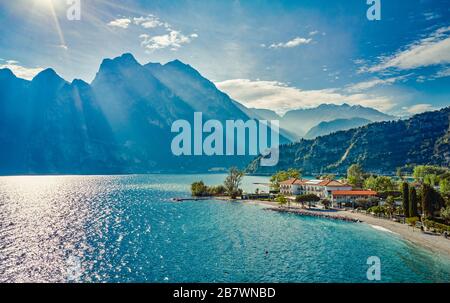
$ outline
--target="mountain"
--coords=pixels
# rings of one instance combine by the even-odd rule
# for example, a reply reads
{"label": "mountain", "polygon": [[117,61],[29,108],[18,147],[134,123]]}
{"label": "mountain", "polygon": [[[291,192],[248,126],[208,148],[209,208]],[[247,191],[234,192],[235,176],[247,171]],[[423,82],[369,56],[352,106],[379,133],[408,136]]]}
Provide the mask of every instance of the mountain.
{"label": "mountain", "polygon": [[382,121],[395,120],[395,117],[385,114],[372,108],[364,107],[359,105],[351,106],[347,104],[340,105],[328,104],[323,104],[315,108],[294,110],[288,112],[282,117],[281,124],[282,128],[296,134],[300,138],[304,136],[311,128],[322,122],[329,122],[338,119],[344,119],[361,118],[376,122]]}
{"label": "mountain", "polygon": [[317,125],[309,130],[304,137],[306,139],[313,139],[317,137],[327,135],[338,131],[351,129],[366,125],[371,123],[372,121],[362,118],[353,118],[349,119],[339,119],[333,120],[329,122],[322,122]]}
{"label": "mountain", "polygon": [[[217,89],[215,85],[190,66],[176,60],[163,65],[155,63],[142,65],[129,53],[116,58],[103,60],[93,82],[89,84],[80,80],[75,80],[70,84],[51,69],[44,70],[31,81],[19,79],[8,69],[0,70],[0,143],[2,147],[0,154],[0,174],[98,174],[158,172],[162,171],[191,172],[206,171],[212,168],[234,166],[244,167],[254,156],[195,156],[175,157],[171,150],[171,143],[176,134],[171,131],[172,123],[177,120],[186,120],[193,125],[194,112],[203,112],[203,120],[216,119],[220,121],[241,119],[245,121],[251,119],[246,113],[247,109]],[[290,142],[283,137],[281,142]]]}
{"label": "mountain", "polygon": [[119,171],[116,167],[118,160],[115,156],[115,147],[112,132],[98,105],[91,89],[87,83],[77,80],[72,83],[68,83],[60,77],[51,69],[47,69],[38,74],[32,81],[27,81],[17,78],[7,70],[0,71],[0,116],[0,143],[2,147],[0,154],[0,174],[37,174],[44,173],[51,174],[82,173],[89,170],[106,172],[111,171]]}
{"label": "mountain", "polygon": [[311,140],[304,139],[297,143],[280,146],[280,163],[274,167],[259,167],[259,159],[255,159],[246,169],[252,173],[271,173],[292,167],[302,169],[305,174],[330,173],[343,174],[352,163],[360,163],[365,170],[376,173],[394,173],[396,168],[409,164],[431,164],[445,166],[450,166],[450,130],[449,126],[450,114],[450,106],[439,111],[423,113],[406,120],[373,123],[359,128],[338,132]]}
{"label": "mountain", "polygon": [[189,105],[194,110],[198,112],[204,112],[204,120],[213,118],[222,121],[232,118],[235,120],[241,119],[246,120],[250,117],[233,102],[229,96],[219,90],[212,82],[205,78],[196,70],[189,65],[185,64],[178,60],[175,60],[164,65],[152,63],[145,65],[145,68],[176,95]]}
{"label": "mountain", "polygon": [[253,108],[249,109],[256,115],[261,118],[263,119],[270,120],[281,120],[281,117],[274,111],[266,109],[262,109]]}

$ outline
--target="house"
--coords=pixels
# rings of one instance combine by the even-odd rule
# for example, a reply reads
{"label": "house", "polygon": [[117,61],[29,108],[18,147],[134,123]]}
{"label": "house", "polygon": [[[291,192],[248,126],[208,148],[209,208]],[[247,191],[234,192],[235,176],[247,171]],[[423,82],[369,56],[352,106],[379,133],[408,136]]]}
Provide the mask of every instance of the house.
{"label": "house", "polygon": [[332,207],[341,207],[346,204],[352,204],[352,205],[359,199],[366,199],[377,196],[377,192],[370,190],[335,190],[337,191],[332,191],[331,197]]}
{"label": "house", "polygon": [[346,191],[353,190],[351,186],[342,182],[333,180],[317,180],[295,179],[290,179],[280,183],[280,193],[284,195],[295,195],[314,194],[323,199],[331,199],[332,192],[341,190],[343,191],[348,190]]}

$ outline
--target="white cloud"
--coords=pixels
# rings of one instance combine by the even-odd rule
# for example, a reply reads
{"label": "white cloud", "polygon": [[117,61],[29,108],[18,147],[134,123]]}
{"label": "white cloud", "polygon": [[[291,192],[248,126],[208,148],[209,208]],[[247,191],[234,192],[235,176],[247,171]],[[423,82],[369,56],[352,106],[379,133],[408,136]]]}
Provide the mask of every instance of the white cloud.
{"label": "white cloud", "polygon": [[441,16],[439,14],[431,12],[427,12],[429,13],[425,13],[423,14],[426,20],[428,21],[440,18]]}
{"label": "white cloud", "polygon": [[[151,51],[168,48],[173,51],[178,50],[183,44],[187,44],[200,36],[196,32],[189,35],[185,35],[181,31],[173,29],[173,28],[170,24],[159,19],[157,16],[150,14],[150,15],[131,18],[123,18],[112,21],[107,25],[127,29],[130,25],[134,25],[141,29],[145,29],[145,32],[139,35],[139,39],[141,40],[141,44],[147,51]],[[156,34],[150,34],[150,32],[159,32]]]}
{"label": "white cloud", "polygon": [[6,68],[11,70],[17,77],[29,80],[33,79],[37,74],[44,70],[44,69],[39,67],[37,68],[29,68],[19,65],[19,62],[14,60],[8,60],[4,62],[7,64],[4,64],[0,65],[0,69],[4,69]]}
{"label": "white cloud", "polygon": [[360,92],[381,85],[390,85],[396,83],[396,82],[405,80],[409,75],[404,75],[402,76],[395,77],[385,78],[387,79],[376,78],[366,81],[361,82],[347,86],[345,90],[349,92]]}
{"label": "white cloud", "polygon": [[165,27],[166,29],[170,29],[170,24],[163,22],[157,17],[153,15],[147,15],[149,16],[134,18],[133,20],[136,25],[139,25],[146,29],[150,29],[160,27]]}
{"label": "white cloud", "polygon": [[404,107],[403,109],[407,111],[410,114],[417,114],[425,112],[434,110],[435,108],[430,104],[417,104],[410,107]]}
{"label": "white cloud", "polygon": [[374,72],[380,72],[392,68],[400,70],[409,70],[422,67],[446,64],[450,63],[450,39],[449,35],[450,31],[450,27],[445,27],[439,29],[432,33],[429,37],[422,39],[417,42],[410,45],[404,50],[398,52],[392,56],[383,58],[381,63],[375,66],[369,68],[365,68],[365,71]]}
{"label": "white cloud", "polygon": [[163,35],[151,36],[147,34],[140,35],[141,40],[142,40],[141,44],[148,50],[154,50],[168,48],[172,50],[176,50],[180,48],[184,44],[190,43],[193,38],[197,38],[198,36],[197,34],[193,34],[189,36],[185,36],[179,31],[172,30],[168,33]]}
{"label": "white cloud", "polygon": [[437,78],[450,77],[450,67],[445,67],[447,68],[444,68],[436,73],[434,77]]}
{"label": "white cloud", "polygon": [[131,20],[127,18],[120,18],[115,20],[114,20],[108,23],[109,26],[123,28],[123,29],[127,29],[129,26],[131,22]]}
{"label": "white cloud", "polygon": [[316,107],[323,103],[332,104],[341,104],[345,103],[372,107],[384,111],[391,109],[396,105],[390,98],[359,93],[355,94],[345,93],[338,89],[306,90],[302,90],[277,81],[254,81],[247,79],[234,79],[216,83],[217,87],[228,94],[234,99],[249,107],[271,109],[281,114],[293,109]]}
{"label": "white cloud", "polygon": [[270,45],[269,48],[291,48],[306,44],[308,44],[313,40],[310,38],[305,38],[297,37],[285,43],[279,43],[275,44],[275,43]]}
{"label": "white cloud", "polygon": [[309,36],[313,36],[318,34],[320,32],[316,30],[317,31],[311,31],[309,34]]}

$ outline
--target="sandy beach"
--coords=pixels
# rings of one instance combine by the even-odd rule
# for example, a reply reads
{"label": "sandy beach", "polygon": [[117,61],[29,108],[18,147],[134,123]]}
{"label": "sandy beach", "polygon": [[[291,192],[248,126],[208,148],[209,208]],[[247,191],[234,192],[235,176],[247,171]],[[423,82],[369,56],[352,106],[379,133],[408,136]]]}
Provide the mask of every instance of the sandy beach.
{"label": "sandy beach", "polygon": [[[306,209],[296,206],[291,206],[293,212],[301,211],[301,215],[307,215],[324,217],[350,219],[361,221],[364,224],[369,224],[375,229],[381,230],[381,231],[393,233],[414,244],[419,245],[432,251],[450,258],[450,239],[446,239],[442,236],[436,235],[429,233],[425,233],[418,229],[408,225],[381,218],[377,218],[366,214],[342,210],[332,210]],[[277,202],[259,201],[251,200],[244,203],[261,205],[274,210],[280,208]]]}

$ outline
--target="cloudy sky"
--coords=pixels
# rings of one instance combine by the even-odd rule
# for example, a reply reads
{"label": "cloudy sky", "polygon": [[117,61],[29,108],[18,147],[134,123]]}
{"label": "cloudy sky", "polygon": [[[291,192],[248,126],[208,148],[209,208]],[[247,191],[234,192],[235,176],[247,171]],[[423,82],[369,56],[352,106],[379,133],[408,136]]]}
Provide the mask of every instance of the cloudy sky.
{"label": "cloudy sky", "polygon": [[322,103],[346,103],[370,106],[391,114],[406,115],[450,105],[450,0],[411,0],[405,1],[381,0],[381,21],[368,21],[366,14],[369,7],[364,0],[231,1],[221,0],[176,1],[156,0],[81,0],[81,21],[70,21],[67,17],[67,0],[0,0],[0,68],[10,68],[17,76],[29,79],[44,68],[51,67],[69,81],[78,78],[91,82],[103,58],[115,57],[125,52],[132,52],[141,63],[154,62],[165,62],[178,59],[193,66],[225,92],[247,106],[272,109],[282,114],[290,109],[314,107]]}

